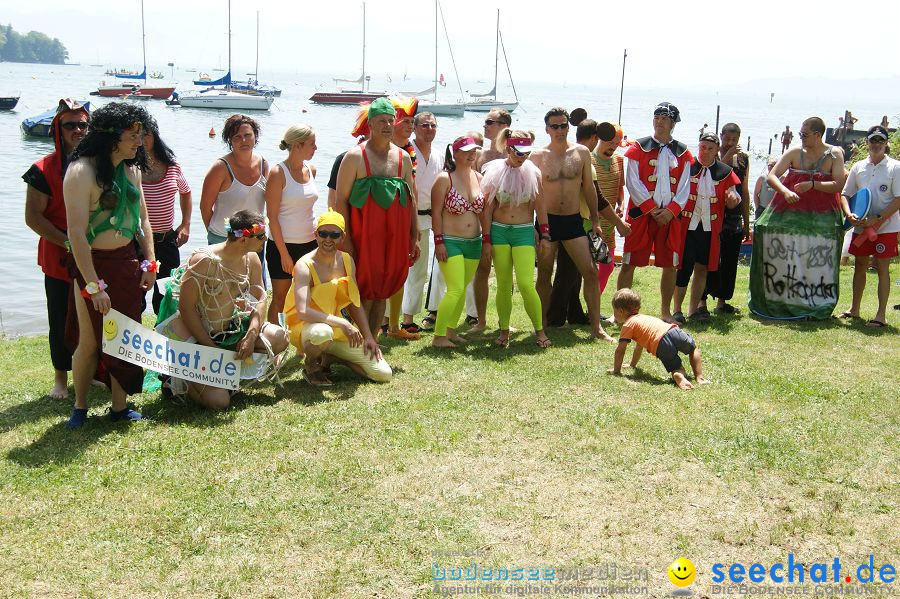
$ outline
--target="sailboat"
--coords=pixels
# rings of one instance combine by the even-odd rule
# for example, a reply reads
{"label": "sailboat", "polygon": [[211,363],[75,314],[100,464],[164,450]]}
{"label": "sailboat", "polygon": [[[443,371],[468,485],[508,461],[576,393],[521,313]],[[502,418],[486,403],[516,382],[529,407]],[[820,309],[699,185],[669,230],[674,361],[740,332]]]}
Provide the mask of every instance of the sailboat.
{"label": "sailboat", "polygon": [[[514,94],[516,98],[514,102],[497,101],[497,74],[499,49],[501,41],[499,22],[500,14],[498,8],[497,15],[497,19],[495,49],[495,59],[494,82],[493,88],[490,92],[483,94],[469,94],[473,98],[479,98],[478,100],[466,102],[466,110],[477,112],[489,112],[495,109],[505,109],[512,113],[519,104],[514,84],[510,74],[510,81],[512,85]],[[509,72],[509,67],[507,58],[504,47],[504,59]]]}
{"label": "sailboat", "polygon": [[231,4],[229,0],[228,5],[228,70],[222,78],[214,81],[194,81],[194,85],[225,85],[224,89],[209,89],[198,93],[182,94],[177,98],[179,105],[183,107],[243,110],[268,110],[274,101],[274,97],[270,95],[250,95],[231,91],[232,84],[231,75]]}
{"label": "sailboat", "polygon": [[[434,95],[431,101],[423,100],[419,102],[417,112],[430,112],[437,116],[445,116],[460,117],[464,116],[466,106],[461,102],[451,103],[443,102],[439,102],[437,98],[437,87],[445,85],[443,75],[438,76],[438,30],[439,0],[435,0],[435,56],[434,85],[432,88]],[[447,36],[448,48],[450,43],[449,36]],[[460,95],[462,95],[462,90],[460,86]],[[459,81],[459,77],[457,72],[457,81]],[[455,60],[454,62],[454,72],[455,70]],[[452,48],[450,51],[452,57]]]}
{"label": "sailboat", "polygon": [[126,79],[143,80],[145,84],[140,86],[131,83],[119,85],[105,85],[105,81],[102,81],[95,94],[104,97],[118,97],[138,93],[145,96],[150,96],[157,99],[165,99],[172,95],[175,89],[174,87],[147,87],[146,47],[144,17],[144,5],[143,0],[141,0],[142,34],[143,70],[140,74],[126,73],[112,73],[113,77],[120,79]]}
{"label": "sailboat", "polygon": [[[256,68],[254,73],[246,73],[254,78],[244,81],[231,80],[231,91],[244,94],[253,95],[269,95],[275,97],[281,97],[282,89],[269,85],[260,85],[257,78],[259,59],[259,11],[257,11],[256,59]],[[208,76],[204,78],[201,75],[201,79],[192,82],[196,85],[207,86],[214,85]]]}
{"label": "sailboat", "polygon": [[364,102],[370,102],[376,99],[388,95],[384,92],[380,92],[374,93],[365,91],[365,88],[371,78],[366,75],[365,66],[366,30],[365,3],[363,3],[363,19],[362,72],[359,78],[355,80],[334,79],[335,83],[352,83],[359,86],[359,89],[351,89],[349,90],[341,89],[335,92],[316,92],[308,99],[313,102],[325,104],[356,104]]}

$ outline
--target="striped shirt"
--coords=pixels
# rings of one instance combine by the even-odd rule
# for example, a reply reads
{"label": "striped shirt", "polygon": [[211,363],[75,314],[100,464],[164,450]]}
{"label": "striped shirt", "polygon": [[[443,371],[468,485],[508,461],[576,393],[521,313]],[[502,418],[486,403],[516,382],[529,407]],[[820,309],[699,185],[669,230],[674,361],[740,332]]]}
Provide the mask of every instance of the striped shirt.
{"label": "striped shirt", "polygon": [[142,186],[152,230],[155,233],[167,232],[173,229],[175,199],[177,194],[191,194],[191,189],[186,180],[179,165],[176,163],[168,167],[163,177],[159,181],[152,183],[142,180]]}

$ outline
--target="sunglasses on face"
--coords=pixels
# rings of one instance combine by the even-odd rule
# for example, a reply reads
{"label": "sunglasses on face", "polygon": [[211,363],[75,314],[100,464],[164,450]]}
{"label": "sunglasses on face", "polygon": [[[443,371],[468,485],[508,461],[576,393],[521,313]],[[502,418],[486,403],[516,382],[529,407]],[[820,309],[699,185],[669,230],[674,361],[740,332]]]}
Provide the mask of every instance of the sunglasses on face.
{"label": "sunglasses on face", "polygon": [[342,232],[338,231],[330,231],[318,230],[317,233],[320,238],[325,239],[332,239],[337,240],[342,236]]}
{"label": "sunglasses on face", "polygon": [[563,123],[559,124],[548,124],[548,128],[555,130],[560,130],[560,129],[564,130],[569,128],[569,124],[567,123]]}
{"label": "sunglasses on face", "polygon": [[80,121],[76,122],[70,122],[62,123],[61,126],[64,129],[68,131],[72,131],[76,129],[83,131],[87,130],[89,124],[85,121]]}
{"label": "sunglasses on face", "polygon": [[525,152],[521,152],[514,148],[510,148],[517,157],[526,157],[530,156],[531,151]]}
{"label": "sunglasses on face", "polygon": [[806,133],[800,132],[799,134],[798,132],[798,137],[802,140],[807,138],[813,135],[815,133]]}
{"label": "sunglasses on face", "polygon": [[491,126],[497,124],[501,124],[500,120],[487,119],[483,122],[485,126]]}

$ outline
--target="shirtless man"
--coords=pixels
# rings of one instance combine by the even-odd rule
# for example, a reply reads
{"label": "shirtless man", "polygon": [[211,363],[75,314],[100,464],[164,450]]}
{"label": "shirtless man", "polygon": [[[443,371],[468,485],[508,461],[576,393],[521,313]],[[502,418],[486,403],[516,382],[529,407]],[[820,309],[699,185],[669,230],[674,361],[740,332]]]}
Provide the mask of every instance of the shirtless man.
{"label": "shirtless man", "polygon": [[688,200],[690,172],[689,166],[694,161],[685,144],[673,139],[672,132],[680,117],[677,107],[667,102],[660,102],[653,111],[654,134],[631,142],[624,156],[629,159],[626,169],[626,186],[630,196],[627,220],[632,226],[632,234],[625,240],[621,270],[617,283],[618,289],[631,288],[635,268],[648,266],[651,250],[654,255],[654,265],[662,270],[660,281],[660,294],[661,300],[660,317],[667,322],[672,322],[671,305],[683,242],[679,229],[681,225],[678,219]]}
{"label": "shirtless man", "polygon": [[[580,213],[580,190],[586,199],[594,234],[602,234],[599,218],[597,193],[592,179],[590,152],[585,146],[568,142],[569,116],[567,109],[556,107],[547,112],[544,118],[547,133],[551,140],[547,147],[532,152],[530,158],[542,172],[542,190],[537,199],[536,208],[540,238],[537,287],[542,302],[543,318],[546,325],[551,289],[551,278],[559,242],[571,257],[584,281],[597,282],[597,268],[593,261]],[[594,336],[609,341],[614,341],[603,329],[599,315],[599,285],[585,284],[584,295]]]}
{"label": "shirtless man", "polygon": [[[198,249],[190,257],[179,284],[177,311],[169,313],[167,305],[174,295],[169,289],[160,310],[160,323],[156,330],[168,337],[207,346],[234,350],[234,359],[243,360],[256,351],[276,356],[287,348],[289,341],[284,328],[266,321],[267,296],[262,277],[262,265],[258,253],[267,241],[265,221],[262,215],[251,210],[241,210],[232,215],[225,226],[226,241]],[[187,382],[188,396],[202,406],[216,410],[227,409],[230,405],[230,393],[228,389]]]}
{"label": "shirtless man", "polygon": [[[820,117],[810,117],[803,121],[799,134],[802,146],[791,149],[784,153],[767,176],[767,183],[784,197],[789,204],[799,202],[799,195],[813,189],[829,193],[841,193],[845,180],[844,159],[843,150],[837,146],[829,146],[824,143],[825,125]],[[806,176],[802,181],[792,184],[790,188],[782,182],[781,177],[789,169],[804,172],[813,170],[822,174],[830,174],[832,181],[809,180]]]}
{"label": "shirtless man", "polygon": [[785,129],[781,136],[782,150],[782,154],[789,148],[793,138],[793,134],[790,130],[789,126],[786,125]]}
{"label": "shirtless man", "polygon": [[410,155],[390,142],[394,131],[395,108],[388,98],[377,98],[370,106],[368,112],[369,140],[348,151],[339,168],[336,192],[335,209],[342,214],[347,224],[347,234],[343,249],[351,254],[355,261],[363,309],[369,322],[369,330],[378,330],[383,319],[386,300],[403,287],[410,266],[419,256],[417,219],[411,217],[416,213],[416,200],[412,192],[414,185]]}

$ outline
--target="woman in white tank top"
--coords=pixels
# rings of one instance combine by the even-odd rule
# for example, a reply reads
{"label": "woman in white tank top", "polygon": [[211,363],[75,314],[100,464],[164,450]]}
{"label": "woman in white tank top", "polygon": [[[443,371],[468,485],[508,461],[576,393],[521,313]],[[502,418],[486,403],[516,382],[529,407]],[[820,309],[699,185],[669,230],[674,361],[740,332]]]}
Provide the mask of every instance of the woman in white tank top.
{"label": "woman in white tank top", "polygon": [[223,222],[239,210],[252,210],[262,214],[265,206],[265,194],[268,166],[264,158],[253,151],[258,142],[260,128],[258,122],[248,116],[237,114],[227,118],[222,130],[222,138],[231,151],[214,163],[204,179],[200,204],[200,212],[208,233],[208,242],[212,244],[224,242],[226,235]]}
{"label": "woman in white tank top", "polygon": [[297,125],[289,128],[283,137],[279,147],[290,152],[285,160],[272,168],[268,181],[265,198],[270,234],[266,249],[266,260],[273,291],[268,313],[268,321],[278,325],[279,313],[283,311],[286,296],[291,286],[294,266],[301,257],[316,249],[314,207],[319,197],[314,180],[316,173],[315,167],[307,163],[317,150],[315,132],[307,125]]}

